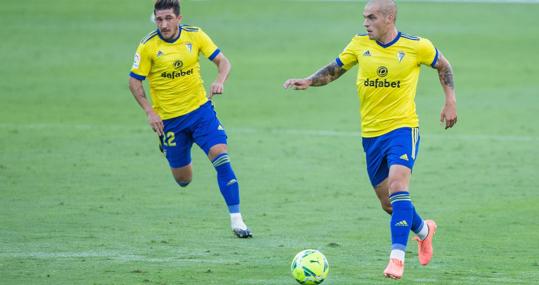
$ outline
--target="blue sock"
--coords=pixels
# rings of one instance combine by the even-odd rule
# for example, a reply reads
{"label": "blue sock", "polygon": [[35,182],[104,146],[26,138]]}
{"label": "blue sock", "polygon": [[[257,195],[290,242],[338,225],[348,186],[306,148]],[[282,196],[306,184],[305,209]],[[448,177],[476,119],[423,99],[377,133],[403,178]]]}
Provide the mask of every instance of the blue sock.
{"label": "blue sock", "polygon": [[408,192],[403,191],[391,194],[389,198],[393,209],[390,225],[391,230],[392,244],[392,250],[400,250],[404,252],[406,248],[408,240],[410,229],[413,222],[414,212],[414,208],[412,203]]}
{"label": "blue sock", "polygon": [[233,170],[231,166],[229,157],[227,153],[222,153],[215,158],[212,162],[217,172],[217,178],[219,187],[222,195],[228,207],[229,213],[239,213],[240,211],[239,186],[235,175]]}
{"label": "blue sock", "polygon": [[424,224],[424,222],[420,215],[419,215],[415,209],[415,207],[413,207],[413,220],[412,224],[411,229],[414,233],[418,234],[422,228]]}

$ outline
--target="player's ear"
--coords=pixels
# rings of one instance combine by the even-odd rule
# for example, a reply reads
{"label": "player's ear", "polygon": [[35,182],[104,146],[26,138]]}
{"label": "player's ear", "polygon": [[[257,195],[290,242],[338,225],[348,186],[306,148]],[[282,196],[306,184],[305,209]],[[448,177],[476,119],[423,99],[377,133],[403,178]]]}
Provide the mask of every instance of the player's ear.
{"label": "player's ear", "polygon": [[387,18],[388,23],[395,23],[395,15],[394,15],[390,13],[388,14],[386,20]]}
{"label": "player's ear", "polygon": [[182,19],[182,15],[178,15],[177,18],[180,23]]}

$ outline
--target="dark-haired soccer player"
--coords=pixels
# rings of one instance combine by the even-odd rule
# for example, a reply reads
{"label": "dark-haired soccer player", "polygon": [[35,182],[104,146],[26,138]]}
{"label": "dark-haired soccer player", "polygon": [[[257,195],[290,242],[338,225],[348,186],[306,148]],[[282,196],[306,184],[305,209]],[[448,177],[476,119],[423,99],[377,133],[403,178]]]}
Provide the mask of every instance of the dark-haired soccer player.
{"label": "dark-haired soccer player", "polygon": [[[229,209],[232,231],[240,238],[253,237],[243,220],[240,211],[240,203],[238,182],[230,163],[230,159],[227,150],[227,136],[224,129],[218,119],[210,98],[216,94],[221,94],[224,90],[223,85],[228,76],[231,66],[229,61],[208,36],[199,28],[180,24],[182,18],[178,0],[156,0],[154,7],[154,17],[158,28],[146,36],[138,46],[129,78],[129,88],[137,101],[147,115],[148,121],[153,130],[159,135],[164,153],[177,183],[182,187],[186,187],[192,180],[191,151],[192,144],[196,143],[207,155],[217,172],[217,179],[220,190]],[[200,53],[216,64],[218,71],[217,77],[211,85],[210,93],[207,97],[200,72],[199,57]],[[153,107],[149,102],[145,94],[142,81],[148,77]]]}
{"label": "dark-haired soccer player", "polygon": [[445,102],[440,115],[440,120],[445,124],[445,128],[452,128],[457,121],[456,99],[451,65],[438,49],[427,39],[407,35],[398,31],[395,24],[397,9],[394,0],[372,0],[367,2],[363,12],[364,20],[363,24],[368,33],[355,36],[341,54],[332,62],[305,79],[291,79],[284,82],[284,87],[304,90],[311,86],[322,86],[334,81],[355,65],[360,65],[356,83],[360,101],[363,144],[366,155],[368,175],[384,210],[391,214],[391,225],[392,248],[389,263],[383,273],[387,277],[398,279],[403,276],[405,251],[410,230],[417,234],[419,262],[427,266],[433,255],[432,240],[436,230],[436,223],[431,220],[424,220],[418,215],[409,195],[409,185],[412,169],[418,153],[419,141],[419,126],[414,99],[421,65],[428,65],[438,70],[441,84],[445,94]]}

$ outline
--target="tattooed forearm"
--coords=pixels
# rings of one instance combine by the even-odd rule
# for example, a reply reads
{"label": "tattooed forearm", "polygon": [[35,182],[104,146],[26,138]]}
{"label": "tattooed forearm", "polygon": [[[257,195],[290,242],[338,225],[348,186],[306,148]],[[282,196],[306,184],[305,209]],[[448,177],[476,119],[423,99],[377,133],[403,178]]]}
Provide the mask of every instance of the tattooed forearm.
{"label": "tattooed forearm", "polygon": [[453,73],[452,72],[451,66],[449,66],[445,69],[441,70],[438,71],[439,75],[440,81],[443,85],[450,87],[452,89],[454,89]]}
{"label": "tattooed forearm", "polygon": [[335,63],[337,62],[333,62],[322,68],[312,75],[306,79],[311,80],[311,86],[322,86],[327,84],[335,80],[344,74],[347,71]]}
{"label": "tattooed forearm", "polygon": [[440,53],[439,59],[436,68],[438,71],[440,82],[443,86],[449,87],[450,89],[454,89],[453,71],[451,65],[448,61],[444,56],[444,55]]}

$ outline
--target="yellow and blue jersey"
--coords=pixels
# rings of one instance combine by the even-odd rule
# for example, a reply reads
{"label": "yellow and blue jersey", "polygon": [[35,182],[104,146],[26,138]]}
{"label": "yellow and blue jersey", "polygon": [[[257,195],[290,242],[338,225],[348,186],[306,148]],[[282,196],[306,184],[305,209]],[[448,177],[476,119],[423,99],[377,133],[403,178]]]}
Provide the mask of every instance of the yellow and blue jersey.
{"label": "yellow and blue jersey", "polygon": [[130,76],[140,80],[148,79],[153,107],[162,120],[178,117],[194,111],[208,101],[200,72],[199,53],[212,60],[221,52],[207,34],[197,27],[180,25],[178,37],[169,41],[165,40],[157,30],[150,33],[143,39],[137,48]]}
{"label": "yellow and blue jersey", "polygon": [[360,101],[361,124],[363,137],[377,137],[396,129],[404,127],[415,128],[419,126],[419,122],[416,110],[415,100],[416,90],[421,64],[434,66],[438,59],[438,51],[428,39],[411,36],[399,32],[395,39],[387,44],[383,44],[371,39],[366,34],[356,35],[336,59],[337,64],[347,70],[358,64],[359,68],[356,82]]}

